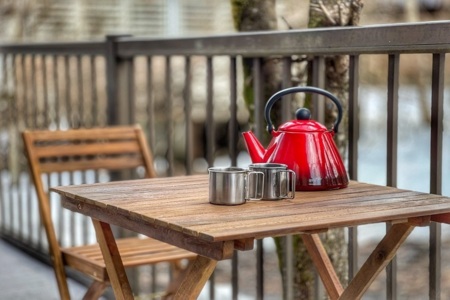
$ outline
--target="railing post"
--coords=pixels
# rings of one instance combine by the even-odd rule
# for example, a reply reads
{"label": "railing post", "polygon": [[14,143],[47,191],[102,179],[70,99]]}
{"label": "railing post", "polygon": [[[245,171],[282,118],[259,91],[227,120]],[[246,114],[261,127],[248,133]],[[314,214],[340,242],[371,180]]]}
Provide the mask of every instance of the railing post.
{"label": "railing post", "polygon": [[[399,72],[400,54],[390,54],[388,64],[388,94],[387,96],[388,100],[387,107],[387,173],[386,177],[388,186],[397,187],[397,158],[398,150],[397,152],[398,144],[398,101],[399,79]],[[397,261],[395,256],[386,268],[386,298],[394,300],[397,299]],[[386,231],[389,231],[392,225],[391,223],[386,223]]]}
{"label": "railing post", "polygon": [[[430,193],[437,194],[442,194],[442,164],[443,142],[444,93],[445,85],[444,77],[445,75],[445,53],[433,53],[432,76],[432,94],[431,117],[430,163]],[[438,300],[441,298],[441,250],[442,246],[441,227],[441,223],[431,223],[430,230],[429,271],[429,299]]]}
{"label": "railing post", "polygon": [[130,109],[130,105],[125,105],[132,99],[127,99],[126,94],[129,86],[128,81],[128,69],[123,66],[125,61],[118,57],[117,48],[117,42],[120,38],[132,36],[130,35],[108,35],[106,38],[106,46],[105,57],[106,61],[107,99],[107,125],[114,125],[131,123],[130,117],[131,113]]}
{"label": "railing post", "polygon": [[[359,96],[358,92],[359,84],[359,55],[350,55],[349,76],[349,100],[348,123],[349,121],[348,130],[349,143],[348,148],[348,167],[349,175],[352,180],[358,180],[358,150],[359,128]],[[348,278],[350,282],[357,272],[358,266],[358,227],[350,227],[348,233],[348,261],[349,265],[348,272]]]}

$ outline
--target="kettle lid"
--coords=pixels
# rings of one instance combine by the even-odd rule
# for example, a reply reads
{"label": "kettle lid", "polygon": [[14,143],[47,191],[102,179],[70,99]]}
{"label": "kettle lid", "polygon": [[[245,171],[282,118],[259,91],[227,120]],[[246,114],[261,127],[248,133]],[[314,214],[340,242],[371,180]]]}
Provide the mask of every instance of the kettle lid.
{"label": "kettle lid", "polygon": [[329,130],[326,127],[320,123],[311,119],[311,114],[309,110],[305,108],[301,108],[296,111],[296,120],[292,120],[285,123],[279,126],[278,130],[288,132],[325,132]]}

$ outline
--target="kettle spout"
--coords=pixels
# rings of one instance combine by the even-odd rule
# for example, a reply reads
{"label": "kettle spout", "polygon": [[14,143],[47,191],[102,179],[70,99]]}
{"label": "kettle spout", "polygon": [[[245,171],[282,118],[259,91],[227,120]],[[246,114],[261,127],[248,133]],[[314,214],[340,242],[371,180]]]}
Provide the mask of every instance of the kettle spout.
{"label": "kettle spout", "polygon": [[262,163],[264,162],[266,150],[265,149],[256,137],[253,132],[249,131],[242,133],[248,152],[253,163]]}

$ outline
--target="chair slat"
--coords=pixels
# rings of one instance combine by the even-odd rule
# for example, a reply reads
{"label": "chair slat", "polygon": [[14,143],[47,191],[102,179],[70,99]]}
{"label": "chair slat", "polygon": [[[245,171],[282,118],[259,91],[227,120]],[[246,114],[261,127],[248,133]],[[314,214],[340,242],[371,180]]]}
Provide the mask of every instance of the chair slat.
{"label": "chair slat", "polygon": [[91,160],[87,159],[83,159],[71,161],[57,162],[43,162],[40,169],[41,173],[61,172],[70,171],[100,170],[99,169],[111,170],[128,169],[139,167],[143,165],[143,161],[141,157],[124,156],[117,158],[118,157],[108,158],[99,158]]}
{"label": "chair slat", "polygon": [[110,141],[106,142],[102,142],[86,144],[76,144],[70,143],[59,145],[48,145],[36,146],[35,151],[35,155],[40,158],[60,157],[71,156],[96,155],[108,154],[131,153],[140,153],[140,149],[138,143],[135,141],[115,141],[111,142]]}
{"label": "chair slat", "polygon": [[137,127],[109,127],[107,128],[83,129],[70,130],[64,131],[49,131],[45,130],[37,131],[32,131],[32,137],[33,141],[44,141],[67,140],[84,140],[86,141],[100,139],[136,139],[136,131]]}

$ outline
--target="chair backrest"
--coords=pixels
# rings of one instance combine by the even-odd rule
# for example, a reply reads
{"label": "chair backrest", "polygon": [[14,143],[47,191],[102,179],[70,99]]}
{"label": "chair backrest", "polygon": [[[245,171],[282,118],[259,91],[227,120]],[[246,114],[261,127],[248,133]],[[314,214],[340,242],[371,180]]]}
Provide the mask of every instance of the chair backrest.
{"label": "chair backrest", "polygon": [[51,212],[47,188],[44,185],[43,174],[48,174],[70,171],[103,170],[125,170],[143,167],[145,171],[145,177],[155,177],[156,173],[153,167],[153,159],[142,130],[139,126],[118,127],[62,130],[57,131],[43,130],[24,131],[22,134],[30,168],[38,199],[42,223],[47,235],[51,254],[58,256],[59,246],[51,217]]}

